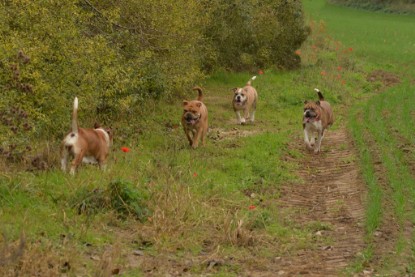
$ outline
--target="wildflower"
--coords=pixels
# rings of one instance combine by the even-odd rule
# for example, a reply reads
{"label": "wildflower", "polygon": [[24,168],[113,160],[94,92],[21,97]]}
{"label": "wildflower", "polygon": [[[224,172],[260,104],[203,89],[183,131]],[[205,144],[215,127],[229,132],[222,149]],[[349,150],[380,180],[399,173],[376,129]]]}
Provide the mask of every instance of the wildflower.
{"label": "wildflower", "polygon": [[263,75],[264,73],[265,72],[261,69],[259,69],[258,72],[259,75]]}
{"label": "wildflower", "polygon": [[326,76],[327,75],[326,70],[325,72],[324,70],[320,72],[321,76]]}
{"label": "wildflower", "polygon": [[352,52],[353,50],[353,48],[351,47],[347,49],[350,51],[348,52]]}
{"label": "wildflower", "polygon": [[255,205],[251,205],[247,208],[250,210],[252,210],[256,209],[256,206]]}
{"label": "wildflower", "polygon": [[121,152],[122,150],[125,154],[126,153],[130,151],[130,148],[126,147],[121,147]]}
{"label": "wildflower", "polygon": [[301,56],[301,50],[296,50],[295,53],[296,55]]}
{"label": "wildflower", "polygon": [[341,82],[342,85],[345,85],[346,83],[345,79],[344,81],[343,79]]}
{"label": "wildflower", "polygon": [[193,174],[193,177],[197,177],[198,175],[195,171]]}
{"label": "wildflower", "polygon": [[341,65],[340,67],[339,65],[337,68],[338,71],[341,71],[342,69]]}

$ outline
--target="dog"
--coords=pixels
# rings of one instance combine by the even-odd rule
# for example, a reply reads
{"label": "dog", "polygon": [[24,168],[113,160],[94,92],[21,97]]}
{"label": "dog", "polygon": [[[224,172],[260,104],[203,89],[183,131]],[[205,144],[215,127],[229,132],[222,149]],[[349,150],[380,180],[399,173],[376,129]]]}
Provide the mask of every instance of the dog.
{"label": "dog", "polygon": [[72,129],[64,138],[61,145],[62,152],[61,167],[63,171],[66,171],[68,160],[70,156],[73,159],[70,167],[70,174],[74,175],[79,165],[82,163],[98,164],[100,168],[104,170],[106,166],[106,160],[107,160],[112,142],[112,131],[109,129],[103,129],[96,123],[93,128],[79,128],[77,118],[78,102],[78,98],[75,96],[72,117]]}
{"label": "dog", "polygon": [[204,146],[208,128],[208,111],[206,105],[202,102],[203,98],[203,93],[201,87],[195,87],[192,89],[198,91],[198,96],[197,100],[188,101],[186,100],[183,101],[183,112],[181,121],[190,146],[193,148],[197,148],[200,140]]}
{"label": "dog", "polygon": [[[306,146],[309,150],[312,150],[314,145],[314,153],[320,153],[321,143],[326,129],[331,126],[334,122],[334,118],[332,109],[329,103],[325,101],[323,96],[320,90],[316,88],[315,91],[317,92],[319,99],[318,101],[304,101],[303,126],[304,134],[305,138],[304,139]],[[317,132],[317,143],[315,143],[315,136]]]}
{"label": "dog", "polygon": [[[245,87],[241,88],[236,87],[231,90],[234,92],[233,103],[233,108],[237,118],[237,124],[244,124],[249,117],[250,122],[254,124],[256,107],[258,97],[256,89],[252,85],[251,87],[251,82],[257,78],[254,75],[247,83]],[[241,111],[245,112],[244,113],[243,117],[241,117]]]}

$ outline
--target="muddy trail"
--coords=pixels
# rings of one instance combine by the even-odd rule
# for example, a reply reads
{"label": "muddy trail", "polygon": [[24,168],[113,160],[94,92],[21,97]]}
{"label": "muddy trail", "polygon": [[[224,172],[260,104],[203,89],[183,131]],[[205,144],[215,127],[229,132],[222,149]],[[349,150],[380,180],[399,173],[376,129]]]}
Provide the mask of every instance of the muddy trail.
{"label": "muddy trail", "polygon": [[282,213],[288,215],[299,228],[308,228],[312,233],[313,247],[306,247],[301,250],[293,251],[282,257],[277,261],[279,276],[338,276],[345,272],[347,266],[351,264],[355,258],[364,247],[364,231],[363,227],[365,190],[364,182],[359,175],[355,150],[346,129],[343,127],[336,130],[329,130],[322,142],[322,153],[315,155],[307,151],[301,141],[297,141],[291,146],[301,150],[304,154],[298,174],[303,181],[302,183],[287,185],[282,188],[280,201]]}

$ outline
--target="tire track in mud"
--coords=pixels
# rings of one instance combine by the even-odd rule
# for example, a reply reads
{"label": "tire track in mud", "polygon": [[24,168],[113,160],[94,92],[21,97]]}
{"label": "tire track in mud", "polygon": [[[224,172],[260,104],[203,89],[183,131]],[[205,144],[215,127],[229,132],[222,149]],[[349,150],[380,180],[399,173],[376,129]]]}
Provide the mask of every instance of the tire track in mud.
{"label": "tire track in mud", "polygon": [[366,189],[363,181],[360,176],[356,160],[357,155],[345,128],[343,127],[337,130],[328,130],[322,143],[322,153],[315,155],[305,150],[305,146],[299,142],[292,146],[303,151],[304,157],[299,170],[299,175],[304,182],[300,184],[292,184],[282,187],[280,203],[283,216],[286,212],[299,228],[303,228],[307,226],[320,226],[312,230],[315,241],[312,246],[301,250],[292,251],[281,258],[278,264],[280,276],[296,276],[300,275],[317,276],[339,276],[344,270],[364,248],[364,201],[366,194]]}

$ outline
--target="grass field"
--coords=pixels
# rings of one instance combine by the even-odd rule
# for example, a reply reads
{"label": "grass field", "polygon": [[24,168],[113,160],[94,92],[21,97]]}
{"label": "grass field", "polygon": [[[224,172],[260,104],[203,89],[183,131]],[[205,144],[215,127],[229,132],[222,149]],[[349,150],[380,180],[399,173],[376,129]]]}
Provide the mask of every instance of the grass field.
{"label": "grass field", "polygon": [[[275,259],[316,248],[323,238],[316,241],[315,231],[331,228],[322,221],[299,224],[280,210],[281,186],[304,184],[308,181],[297,174],[303,160],[308,153],[291,145],[302,141],[301,115],[303,100],[316,98],[314,88],[319,87],[333,106],[337,117],[333,131],[345,126],[352,135],[358,154],[358,164],[368,192],[365,209],[365,246],[347,266],[347,274],[360,273],[367,269],[384,276],[412,273],[415,269],[415,236],[413,230],[415,222],[414,105],[415,17],[386,15],[327,5],[323,0],[303,0],[313,34],[299,52],[303,62],[302,69],[290,72],[267,70],[253,82],[260,95],[255,125],[238,126],[231,105],[232,87],[244,85],[255,72],[237,73],[217,72],[204,83],[205,102],[209,110],[209,131],[207,145],[194,150],[189,149],[180,122],[181,100],[146,103],[141,113],[117,126],[114,145],[107,171],[103,172],[92,166],[83,166],[74,178],[60,171],[58,167],[42,172],[28,172],[21,168],[0,173],[0,276],[23,276],[108,276],[119,273],[123,276],[199,275],[210,274],[217,276],[243,276],[250,272],[270,270]],[[51,160],[58,162],[57,142],[51,142]],[[128,134],[123,133],[122,124],[136,125],[136,132]],[[369,80],[367,76],[376,69],[388,74],[376,74]],[[85,120],[80,99],[80,121]],[[129,147],[129,152],[120,151],[120,147]],[[196,97],[189,91],[189,100]]]}
{"label": "grass field", "polygon": [[[415,60],[414,41],[415,31],[412,27],[415,21],[413,16],[388,15],[326,5],[321,2],[319,7],[309,1],[303,1],[314,17],[325,21],[331,34],[337,39],[353,47],[358,61],[366,70],[377,69],[396,74],[401,83],[379,92],[368,100],[358,101],[351,110],[349,128],[353,135],[360,153],[362,172],[369,191],[366,215],[367,249],[357,265],[362,269],[373,261],[376,272],[388,275],[399,275],[414,271],[415,256],[413,251],[414,239],[413,232],[414,208],[413,204],[415,186],[413,161],[414,155],[414,110],[413,106],[414,88],[414,70],[413,65]],[[388,233],[388,244],[378,238]]]}

